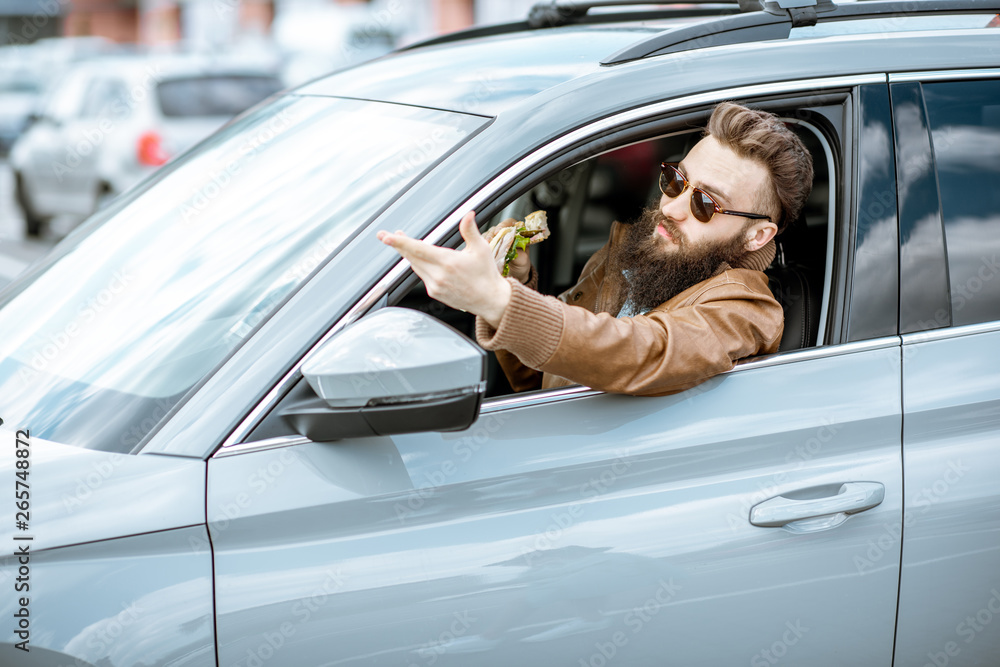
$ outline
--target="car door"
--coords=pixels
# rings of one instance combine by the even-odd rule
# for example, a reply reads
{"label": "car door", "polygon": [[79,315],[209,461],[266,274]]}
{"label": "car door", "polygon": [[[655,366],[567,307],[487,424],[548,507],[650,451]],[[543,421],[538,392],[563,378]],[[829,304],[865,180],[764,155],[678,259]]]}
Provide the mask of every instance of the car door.
{"label": "car door", "polygon": [[997,451],[997,407],[1000,403],[1000,369],[995,352],[1000,340],[1000,244],[1000,194],[995,186],[1000,172],[1000,72],[960,72],[898,75],[892,85],[900,189],[902,257],[901,329],[903,333],[904,477],[906,491],[902,524],[903,547],[896,665],[994,665],[1000,655],[1000,538],[1000,493],[995,482],[1000,474],[1000,456]]}
{"label": "car door", "polygon": [[475,423],[465,431],[344,439],[326,444],[275,432],[219,452],[209,461],[208,515],[215,562],[219,657],[221,664],[261,664],[273,658],[288,664],[470,664],[653,665],[792,664],[888,664],[892,659],[899,566],[899,541],[881,546],[885,527],[899,522],[902,510],[900,356],[897,320],[895,187],[887,86],[879,83],[850,91],[834,170],[836,263],[831,261],[827,344],[750,361],[683,394],[639,399],[576,387],[488,399]]}

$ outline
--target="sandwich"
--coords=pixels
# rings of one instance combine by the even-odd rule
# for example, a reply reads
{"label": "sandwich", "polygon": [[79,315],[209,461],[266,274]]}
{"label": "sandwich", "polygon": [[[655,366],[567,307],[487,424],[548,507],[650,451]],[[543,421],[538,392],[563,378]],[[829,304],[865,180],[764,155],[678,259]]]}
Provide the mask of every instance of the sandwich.
{"label": "sandwich", "polygon": [[489,243],[496,263],[503,276],[508,276],[510,262],[516,257],[518,251],[525,248],[530,244],[546,239],[550,234],[547,224],[545,211],[539,210],[527,215],[524,221],[518,221],[513,225],[499,228]]}

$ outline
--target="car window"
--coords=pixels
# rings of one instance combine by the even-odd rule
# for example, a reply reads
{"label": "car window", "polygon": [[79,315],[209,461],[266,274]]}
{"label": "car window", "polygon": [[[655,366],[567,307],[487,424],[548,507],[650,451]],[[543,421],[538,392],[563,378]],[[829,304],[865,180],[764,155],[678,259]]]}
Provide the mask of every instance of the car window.
{"label": "car window", "polygon": [[120,79],[98,78],[93,81],[88,88],[82,100],[79,116],[83,118],[109,118],[113,115],[120,115],[128,109],[127,101],[127,91]]}
{"label": "car window", "polygon": [[224,360],[310,273],[428,166],[488,120],[481,117],[369,101],[290,96],[234,122],[204,144],[80,228],[58,248],[45,271],[8,289],[0,303],[0,396],[4,397],[4,418],[31,428],[32,435],[68,444],[115,451],[130,451],[171,409],[185,393]]}
{"label": "car window", "polygon": [[937,174],[947,251],[953,326],[1000,320],[1000,196],[1000,94],[1000,80],[939,82],[922,84]]}
{"label": "car window", "polygon": [[[637,220],[643,209],[660,198],[658,182],[661,161],[680,161],[702,136],[702,128],[685,128],[659,137],[622,146],[576,164],[547,176],[529,190],[509,200],[488,219],[477,218],[482,232],[508,218],[522,219],[534,210],[545,210],[552,235],[545,242],[530,246],[529,252],[538,274],[538,289],[542,294],[557,295],[575,285],[587,260],[606,243],[613,221],[630,222]],[[809,303],[809,308],[791,313],[792,318],[808,317],[808,340],[781,344],[783,350],[814,346],[822,341],[819,324],[826,311],[821,302],[830,289],[831,275],[828,249],[831,235],[832,204],[830,200],[831,184],[827,158],[829,150],[806,125],[788,120],[813,154],[816,175],[813,190],[800,219],[779,237],[781,252],[769,271],[772,291],[787,310]],[[474,339],[474,317],[452,309],[428,297],[422,283],[413,276],[412,285],[393,305],[415,308],[432,315]],[[487,397],[512,393],[493,353],[488,354]],[[796,320],[795,332],[803,329]]]}
{"label": "car window", "polygon": [[166,79],[158,85],[156,94],[162,114],[169,117],[233,116],[254,105],[269,96],[282,89],[282,82],[278,78],[269,76],[256,76],[218,75]]}
{"label": "car window", "polygon": [[39,93],[41,89],[41,84],[30,70],[4,66],[0,68],[0,94],[4,95],[11,94],[29,94],[34,95]]}
{"label": "car window", "polygon": [[90,81],[90,77],[86,71],[75,70],[60,77],[49,90],[42,105],[46,117],[61,121],[73,118],[79,113],[83,97]]}

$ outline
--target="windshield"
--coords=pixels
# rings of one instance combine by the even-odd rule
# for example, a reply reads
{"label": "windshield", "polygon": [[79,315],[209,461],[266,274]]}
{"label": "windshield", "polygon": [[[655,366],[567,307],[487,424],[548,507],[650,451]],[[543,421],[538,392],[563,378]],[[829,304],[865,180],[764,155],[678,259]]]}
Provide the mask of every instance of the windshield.
{"label": "windshield", "polygon": [[0,388],[5,420],[31,430],[32,435],[72,445],[114,451],[130,451],[193,386],[213,370],[311,272],[420,173],[486,121],[483,117],[360,100],[288,96],[237,120],[172,167],[159,172],[140,195],[113,207],[107,220],[93,219],[54,251],[56,258],[38,277],[17,283],[0,300]]}

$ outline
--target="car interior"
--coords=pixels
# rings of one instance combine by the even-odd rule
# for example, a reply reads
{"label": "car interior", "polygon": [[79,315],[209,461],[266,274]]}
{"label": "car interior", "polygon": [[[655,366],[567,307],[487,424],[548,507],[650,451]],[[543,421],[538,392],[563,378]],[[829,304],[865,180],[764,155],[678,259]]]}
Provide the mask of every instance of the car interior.
{"label": "car interior", "polygon": [[[478,219],[482,233],[509,217],[522,221],[531,211],[545,210],[551,233],[549,240],[529,247],[531,259],[539,274],[539,292],[556,296],[574,285],[589,257],[605,243],[613,220],[626,222],[637,219],[644,208],[659,199],[658,179],[661,161],[679,162],[702,136],[702,127],[688,127],[668,134],[624,145],[577,163],[551,175],[507,203],[489,217]],[[832,246],[831,223],[834,213],[830,196],[831,184],[828,164],[829,144],[809,120],[788,117],[786,121],[813,154],[815,175],[813,189],[800,217],[777,237],[778,253],[767,271],[770,288],[785,310],[785,328],[778,352],[807,348],[822,344],[821,323],[830,291]],[[388,300],[393,305],[420,310],[438,318],[474,340],[474,316],[448,307],[428,297],[421,281],[413,274]],[[493,354],[489,354],[487,397],[501,396],[512,392]],[[456,246],[462,241],[455,234],[450,245]]]}

